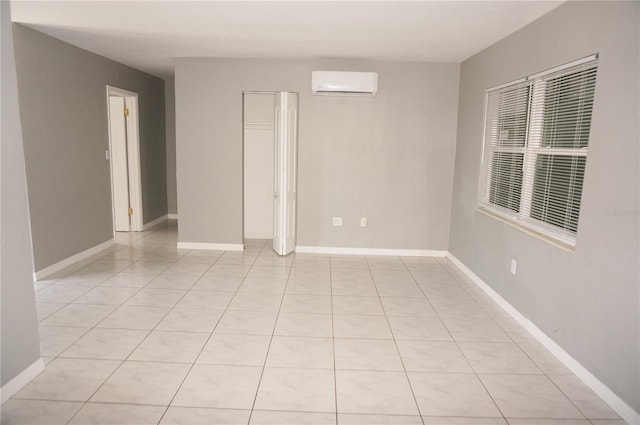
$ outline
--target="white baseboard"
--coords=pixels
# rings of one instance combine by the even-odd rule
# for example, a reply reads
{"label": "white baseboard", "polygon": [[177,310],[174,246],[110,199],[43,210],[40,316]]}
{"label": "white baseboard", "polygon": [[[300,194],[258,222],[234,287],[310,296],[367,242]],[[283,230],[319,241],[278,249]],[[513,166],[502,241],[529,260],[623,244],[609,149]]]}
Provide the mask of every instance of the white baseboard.
{"label": "white baseboard", "polygon": [[178,218],[178,214],[167,214],[167,218],[169,219],[173,219],[177,220]]}
{"label": "white baseboard", "polygon": [[34,280],[36,281],[63,269],[75,263],[91,256],[101,251],[114,245],[115,243],[114,239],[111,239],[100,244],[65,259],[38,271],[34,272]]}
{"label": "white baseboard", "polygon": [[164,215],[155,219],[150,222],[143,224],[142,231],[145,231],[150,229],[160,224],[168,219],[168,215]]}
{"label": "white baseboard", "polygon": [[515,320],[521,325],[558,359],[616,412],[621,417],[630,425],[640,425],[640,413],[637,412],[603,383],[576,360],[559,345],[549,337],[532,322],[523,315],[455,256],[449,252],[446,256],[470,279]]}
{"label": "white baseboard", "polygon": [[230,251],[244,251],[244,244],[213,243],[209,243],[187,242],[177,242],[177,249],[203,250],[207,250]]}
{"label": "white baseboard", "polygon": [[45,365],[43,359],[41,357],[15,377],[0,388],[0,397],[2,405],[38,375],[45,370]]}
{"label": "white baseboard", "polygon": [[335,247],[303,246],[297,246],[294,252],[301,253],[330,254],[359,255],[400,256],[431,257],[445,257],[448,251],[411,249],[389,249],[367,248]]}

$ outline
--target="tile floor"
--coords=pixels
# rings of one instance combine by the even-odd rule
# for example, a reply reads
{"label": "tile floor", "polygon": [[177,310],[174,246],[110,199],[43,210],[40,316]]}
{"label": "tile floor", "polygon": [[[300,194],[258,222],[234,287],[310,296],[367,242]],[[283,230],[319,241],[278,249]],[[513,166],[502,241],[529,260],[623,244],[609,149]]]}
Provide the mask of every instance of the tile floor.
{"label": "tile floor", "polygon": [[176,222],[171,222],[144,233],[118,234],[118,245],[35,284],[45,371],[2,406],[2,424],[348,424],[604,425],[623,424],[616,414],[487,297],[446,259],[315,255],[276,256],[265,240],[250,240],[244,253],[176,250]]}

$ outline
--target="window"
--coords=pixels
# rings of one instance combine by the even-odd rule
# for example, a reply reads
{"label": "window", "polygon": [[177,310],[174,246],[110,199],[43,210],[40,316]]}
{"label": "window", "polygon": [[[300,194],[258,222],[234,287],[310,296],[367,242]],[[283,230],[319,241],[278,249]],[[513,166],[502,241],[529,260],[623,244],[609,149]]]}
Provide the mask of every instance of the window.
{"label": "window", "polygon": [[594,56],[496,88],[487,90],[486,100],[484,144],[478,200],[479,209],[492,213],[538,234],[552,238],[566,245],[575,246],[587,156],[597,68],[597,57]]}

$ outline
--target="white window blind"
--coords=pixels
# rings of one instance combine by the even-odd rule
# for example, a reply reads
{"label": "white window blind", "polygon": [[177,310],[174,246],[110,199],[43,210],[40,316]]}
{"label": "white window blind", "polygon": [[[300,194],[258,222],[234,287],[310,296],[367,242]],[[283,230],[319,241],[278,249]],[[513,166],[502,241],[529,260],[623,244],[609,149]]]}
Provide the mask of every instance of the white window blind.
{"label": "white window blind", "polygon": [[491,212],[537,233],[551,237],[574,247],[578,228],[582,190],[586,164],[598,59],[594,56],[528,78],[522,81],[488,90],[486,97],[484,145],[478,199],[478,208]]}

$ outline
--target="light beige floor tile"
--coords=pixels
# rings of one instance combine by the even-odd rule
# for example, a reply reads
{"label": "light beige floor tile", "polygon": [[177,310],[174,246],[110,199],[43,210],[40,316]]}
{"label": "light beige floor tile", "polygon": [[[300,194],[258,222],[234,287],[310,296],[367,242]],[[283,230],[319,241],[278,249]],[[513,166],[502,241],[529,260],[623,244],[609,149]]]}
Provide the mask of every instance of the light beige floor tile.
{"label": "light beige floor tile", "polygon": [[46,366],[46,370],[39,375],[14,396],[15,398],[28,399],[78,401],[86,401],[103,383],[119,365],[120,361],[101,360],[69,359],[57,358]]}
{"label": "light beige floor tile", "polygon": [[436,317],[437,315],[433,308],[427,299],[423,297],[422,298],[400,297],[380,297],[386,314],[389,316],[421,316]]}
{"label": "light beige floor tile", "polygon": [[42,326],[65,326],[88,327],[93,327],[105,317],[118,307],[114,305],[71,304],[68,304],[41,322]]}
{"label": "light beige floor tile", "polygon": [[38,321],[42,321],[52,314],[59,310],[67,304],[65,303],[57,303],[41,302],[37,302],[36,306]]}
{"label": "light beige floor tile", "polygon": [[46,302],[47,303],[69,303],[91,290],[91,287],[79,285],[66,285],[54,284],[36,293],[36,301],[40,303]]}
{"label": "light beige floor tile", "polygon": [[459,416],[482,417],[502,417],[500,412],[482,384],[475,374],[430,373],[410,372],[408,376],[422,414],[426,416]]}
{"label": "light beige floor tile", "polygon": [[360,281],[338,280],[332,280],[332,294],[335,296],[378,296],[377,288],[372,281]]}
{"label": "light beige floor tile", "polygon": [[210,425],[214,424],[235,425],[247,425],[251,411],[247,410],[218,409],[206,408],[176,407],[170,406],[159,424],[164,425]]}
{"label": "light beige floor tile", "polygon": [[236,292],[240,286],[243,280],[243,277],[231,277],[223,276],[219,277],[217,276],[205,275],[196,282],[196,283],[191,289],[199,291],[203,291]]}
{"label": "light beige floor tile", "polygon": [[261,367],[209,365],[196,364],[191,370],[172,402],[172,406],[193,407],[204,407],[238,409],[251,409],[256,393],[262,370]]}
{"label": "light beige floor tile", "polygon": [[300,337],[274,336],[270,346],[266,364],[269,367],[317,368],[324,369],[334,369],[333,341],[329,338],[316,338]]}
{"label": "light beige floor tile", "polygon": [[336,413],[295,412],[275,411],[253,410],[251,417],[250,425],[336,425]]}
{"label": "light beige floor tile", "polygon": [[507,425],[506,419],[501,418],[482,418],[466,417],[468,418],[460,417],[436,417],[422,416],[425,425]]}
{"label": "light beige floor tile", "polygon": [[474,370],[478,373],[527,374],[542,374],[542,372],[515,343],[460,342],[459,346],[465,356]]}
{"label": "light beige floor tile", "polygon": [[389,316],[388,319],[393,335],[396,339],[440,341],[452,341],[451,335],[438,317],[418,316]]}
{"label": "light beige floor tile", "polygon": [[163,362],[178,363],[193,363],[202,349],[210,333],[183,332],[169,331],[152,331],[145,339],[134,351],[129,358],[130,360]]}
{"label": "light beige floor tile", "polygon": [[172,307],[144,306],[121,306],[95,326],[101,328],[126,329],[139,329],[150,330],[154,328],[170,310]]}
{"label": "light beige floor tile", "polygon": [[129,355],[146,336],[149,332],[144,330],[111,329],[95,328],[88,332],[81,338],[61,354],[61,357],[70,358],[86,358],[91,359],[122,360],[126,359]]}
{"label": "light beige floor tile", "polygon": [[87,403],[73,418],[69,423],[69,425],[156,425],[162,416],[165,410],[165,406],[148,406],[124,404],[119,404]]}
{"label": "light beige floor tile", "polygon": [[518,344],[525,352],[544,373],[550,375],[571,374],[573,373],[543,346],[538,342],[518,342]]}
{"label": "light beige floor tile", "polygon": [[405,372],[358,371],[336,370],[337,409],[339,413],[355,413],[401,415],[417,416],[418,410]]}
{"label": "light beige floor tile", "polygon": [[601,399],[589,388],[574,375],[553,375],[548,376],[585,416],[589,419],[621,419],[618,415]]}
{"label": "light beige floor tile", "polygon": [[198,276],[196,276],[189,274],[167,274],[170,272],[167,271],[153,279],[146,287],[149,288],[178,289],[189,289],[195,285],[198,280]]}
{"label": "light beige floor tile", "polygon": [[159,306],[174,307],[183,297],[187,291],[185,290],[163,289],[149,289],[146,287],[142,289],[127,301],[126,305],[137,306]]}
{"label": "light beige floor tile", "polygon": [[473,371],[455,342],[409,340],[397,340],[397,344],[405,367],[407,371],[426,372],[472,373]]}
{"label": "light beige floor tile", "polygon": [[238,292],[233,298],[228,307],[231,310],[241,310],[264,311],[279,311],[282,300],[282,294],[274,294],[250,292]]}
{"label": "light beige floor tile", "polygon": [[42,356],[48,356],[53,357],[57,356],[88,332],[90,328],[72,327],[41,326],[39,329],[40,343],[40,351]]}
{"label": "light beige floor tile", "polygon": [[332,316],[327,314],[293,313],[287,313],[283,312],[279,314],[274,334],[284,336],[328,337],[332,337]]}
{"label": "light beige floor tile", "polygon": [[343,425],[423,425],[420,416],[390,415],[371,415],[338,413],[338,424]]}
{"label": "light beige floor tile", "polygon": [[202,291],[191,290],[177,303],[176,307],[181,308],[224,310],[229,304],[234,294],[228,292]]}
{"label": "light beige floor tile", "polygon": [[457,341],[501,342],[510,342],[511,340],[501,328],[492,320],[488,318],[484,319],[480,319],[476,317],[449,317],[443,316],[442,320],[453,337]]}
{"label": "light beige floor tile", "polygon": [[480,375],[483,383],[506,418],[536,418],[583,419],[583,416],[546,376],[536,375]]}
{"label": "light beige floor tile", "polygon": [[222,317],[216,329],[217,333],[245,334],[254,335],[272,335],[277,316],[277,312],[242,311],[234,311],[228,310]]}
{"label": "light beige floor tile", "polygon": [[292,313],[310,313],[331,314],[332,310],[331,297],[324,295],[315,295],[293,294],[288,293],[284,297],[280,311]]}
{"label": "light beige floor tile", "polygon": [[46,401],[42,400],[25,400],[11,399],[2,405],[0,422],[4,425],[65,425],[69,420],[84,404],[80,402]]}
{"label": "light beige floor tile", "polygon": [[338,315],[334,317],[334,336],[337,338],[362,338],[385,339],[392,339],[392,335],[386,318],[383,316],[349,315]]}
{"label": "light beige floor tile", "polygon": [[211,333],[218,323],[222,314],[222,310],[206,309],[180,308],[175,307],[160,321],[155,330],[178,331],[205,332]]}
{"label": "light beige floor tile", "polygon": [[271,336],[265,335],[249,335],[221,334],[214,332],[207,344],[198,358],[196,363],[209,364],[231,365],[248,366],[264,366],[267,352],[271,340]]}
{"label": "light beige floor tile", "polygon": [[339,314],[356,315],[383,315],[385,314],[379,297],[345,296],[332,296],[333,308],[333,313],[337,315]]}
{"label": "light beige floor tile", "polygon": [[271,368],[267,367],[264,371],[255,404],[255,408],[261,410],[272,410],[318,412],[335,412],[335,398],[334,375],[333,370],[284,368]]}
{"label": "light beige floor tile", "polygon": [[106,286],[111,287],[127,287],[140,288],[145,286],[158,276],[156,273],[131,273],[123,272],[116,275],[106,280],[99,285],[102,287]]}
{"label": "light beige floor tile", "polygon": [[404,369],[394,341],[390,340],[350,339],[343,339],[335,338],[335,369],[372,370],[401,371]]}
{"label": "light beige floor tile", "polygon": [[190,365],[186,364],[141,362],[126,361],[104,384],[91,399],[92,402],[123,403],[167,406],[178,389],[189,369]]}
{"label": "light beige floor tile", "polygon": [[74,301],[74,303],[93,304],[101,304],[120,305],[126,301],[139,291],[139,288],[115,287],[101,286],[97,286]]}
{"label": "light beige floor tile", "polygon": [[[592,422],[585,419],[539,419],[541,418],[531,419],[509,418],[507,423],[510,425],[592,425]],[[610,425],[608,424],[598,424],[601,425]],[[622,423],[621,425],[626,425],[626,423]]]}

